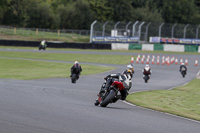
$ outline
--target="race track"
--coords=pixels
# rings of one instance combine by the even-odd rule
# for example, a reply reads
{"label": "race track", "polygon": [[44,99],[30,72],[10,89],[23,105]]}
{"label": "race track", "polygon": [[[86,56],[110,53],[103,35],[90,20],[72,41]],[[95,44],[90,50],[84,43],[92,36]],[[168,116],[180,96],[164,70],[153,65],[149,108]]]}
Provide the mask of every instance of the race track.
{"label": "race track", "polygon": [[[3,133],[124,133],[198,133],[200,130],[200,122],[195,121],[155,111],[146,109],[120,101],[113,104],[109,104],[107,108],[103,108],[98,106],[94,106],[94,102],[97,97],[97,94],[101,86],[104,77],[108,74],[121,72],[125,69],[126,65],[115,65],[92,63],[87,64],[110,66],[114,66],[117,68],[111,71],[94,75],[85,76],[81,76],[76,84],[72,84],[70,78],[57,78],[34,80],[20,80],[0,79],[0,132]],[[169,66],[165,65],[150,65],[153,72],[148,84],[145,84],[142,78],[142,69],[145,64],[134,64],[135,73],[132,81],[133,85],[131,92],[144,91],[149,90],[168,89],[185,84],[195,78],[199,70],[199,67],[194,66],[194,60],[200,56],[198,55],[181,55],[175,55],[180,58],[187,56],[190,62],[188,69],[188,73],[185,78],[182,78],[179,72],[179,65],[174,64]],[[119,54],[136,55],[139,53],[99,52],[85,52],[85,54]],[[46,52],[57,52],[80,53],[84,54],[84,52],[78,51],[59,51],[47,50]],[[17,51],[38,52],[35,50],[14,50]],[[3,51],[9,49],[0,49]]]}

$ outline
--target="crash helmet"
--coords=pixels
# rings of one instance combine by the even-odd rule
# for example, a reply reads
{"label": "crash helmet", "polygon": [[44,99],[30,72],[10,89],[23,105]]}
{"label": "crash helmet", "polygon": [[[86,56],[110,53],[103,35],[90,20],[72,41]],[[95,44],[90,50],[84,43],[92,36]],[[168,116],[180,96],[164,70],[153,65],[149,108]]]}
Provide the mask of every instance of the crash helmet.
{"label": "crash helmet", "polygon": [[74,64],[78,64],[78,61],[75,61]]}
{"label": "crash helmet", "polygon": [[145,69],[147,72],[150,68],[148,64],[146,64],[144,69]]}
{"label": "crash helmet", "polygon": [[133,66],[129,64],[128,66],[127,64],[127,68],[124,72],[124,74],[132,76],[131,77],[131,79],[134,72]]}
{"label": "crash helmet", "polygon": [[127,70],[130,70],[128,71],[134,73],[134,69],[132,65],[130,64],[127,65]]}

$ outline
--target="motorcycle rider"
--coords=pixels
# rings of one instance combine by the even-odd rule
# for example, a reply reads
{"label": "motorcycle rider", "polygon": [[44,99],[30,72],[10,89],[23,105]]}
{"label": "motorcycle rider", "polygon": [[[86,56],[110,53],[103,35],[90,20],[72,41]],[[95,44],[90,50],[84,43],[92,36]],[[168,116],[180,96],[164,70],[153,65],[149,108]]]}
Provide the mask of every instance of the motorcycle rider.
{"label": "motorcycle rider", "polygon": [[132,74],[130,75],[131,77],[131,79],[134,73],[134,69],[132,64],[128,64],[130,65],[127,65],[127,69],[122,73],[127,73],[128,71],[129,70],[130,70]]}
{"label": "motorcycle rider", "polygon": [[70,77],[72,77],[73,72],[74,73],[78,76],[75,78],[79,79],[80,74],[82,71],[81,65],[80,65],[78,61],[75,61],[73,66],[71,68],[71,73]]}
{"label": "motorcycle rider", "polygon": [[146,75],[147,76],[150,78],[152,71],[149,65],[147,64],[146,63],[145,67],[142,72],[143,72],[143,77],[144,79]]}
{"label": "motorcycle rider", "polygon": [[185,73],[184,77],[183,75],[184,78],[187,73],[187,68],[183,62],[180,66],[180,70],[178,70],[182,73],[180,74]]}
{"label": "motorcycle rider", "polygon": [[43,47],[45,50],[47,45],[46,42],[46,40],[45,40],[41,41],[41,42],[39,47]]}
{"label": "motorcycle rider", "polygon": [[[103,89],[100,90],[99,94],[103,91],[107,90],[111,85],[113,82],[117,80],[118,81],[122,82],[122,83],[124,87],[124,89],[120,91],[120,94],[122,95],[117,95],[113,101],[112,101],[113,103],[120,99],[123,100],[125,100],[128,94],[128,92],[132,86],[132,82],[131,81],[132,77],[134,70],[133,72],[133,67],[129,66],[127,66],[127,68],[122,74],[120,73],[115,74],[111,74],[105,77],[104,80],[105,78],[105,82],[102,86]],[[95,105],[98,105],[99,103],[98,99],[97,101],[96,99]]]}

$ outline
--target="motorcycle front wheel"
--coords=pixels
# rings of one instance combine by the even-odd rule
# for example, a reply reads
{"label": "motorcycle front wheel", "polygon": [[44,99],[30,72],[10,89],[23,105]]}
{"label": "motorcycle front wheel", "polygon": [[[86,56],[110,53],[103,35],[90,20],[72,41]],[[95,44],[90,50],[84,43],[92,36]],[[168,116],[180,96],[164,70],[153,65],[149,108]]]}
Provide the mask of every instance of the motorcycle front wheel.
{"label": "motorcycle front wheel", "polygon": [[116,95],[116,91],[112,89],[111,91],[110,89],[110,91],[106,98],[103,100],[102,101],[100,104],[101,107],[106,107],[111,101],[115,96]]}
{"label": "motorcycle front wheel", "polygon": [[72,83],[76,83],[76,74],[72,74],[71,81]]}
{"label": "motorcycle front wheel", "polygon": [[148,83],[148,78],[149,80],[148,76],[145,76],[144,79],[145,83]]}

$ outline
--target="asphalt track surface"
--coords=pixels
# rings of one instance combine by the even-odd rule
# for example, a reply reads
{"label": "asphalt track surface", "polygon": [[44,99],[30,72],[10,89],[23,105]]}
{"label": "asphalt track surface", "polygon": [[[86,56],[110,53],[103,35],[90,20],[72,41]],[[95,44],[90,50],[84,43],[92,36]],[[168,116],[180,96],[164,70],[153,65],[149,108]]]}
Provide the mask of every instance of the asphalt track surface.
{"label": "asphalt track surface", "polygon": [[[88,64],[110,66],[116,66],[115,70],[94,75],[85,76],[81,76],[76,84],[72,84],[70,78],[57,78],[34,80],[22,80],[0,79],[0,132],[3,133],[123,133],[198,133],[200,130],[200,122],[195,121],[188,119],[143,108],[120,101],[114,104],[110,104],[105,108],[93,105],[96,98],[104,77],[108,74],[121,72],[125,69],[126,65],[116,65],[92,63],[84,63]],[[200,56],[198,55],[182,55],[180,54],[176,57],[183,58],[187,57],[189,59],[188,72],[186,78],[182,78],[179,72],[179,65],[174,64],[169,66],[165,65],[150,65],[153,71],[151,78],[147,84],[145,84],[142,78],[142,69],[145,64],[134,64],[135,72],[133,80],[132,79],[133,86],[130,92],[133,93],[139,91],[167,89],[185,84],[195,78],[199,70],[199,67],[194,66],[194,60]],[[139,53],[100,52],[64,51],[58,51],[48,50],[42,52],[60,52],[90,54],[119,54],[136,55]],[[16,51],[38,52],[35,50],[13,50]],[[2,52],[7,49],[1,49]],[[70,62],[62,62],[66,64]],[[45,61],[50,61],[52,60],[42,60]],[[56,62],[60,61],[52,61]]]}

